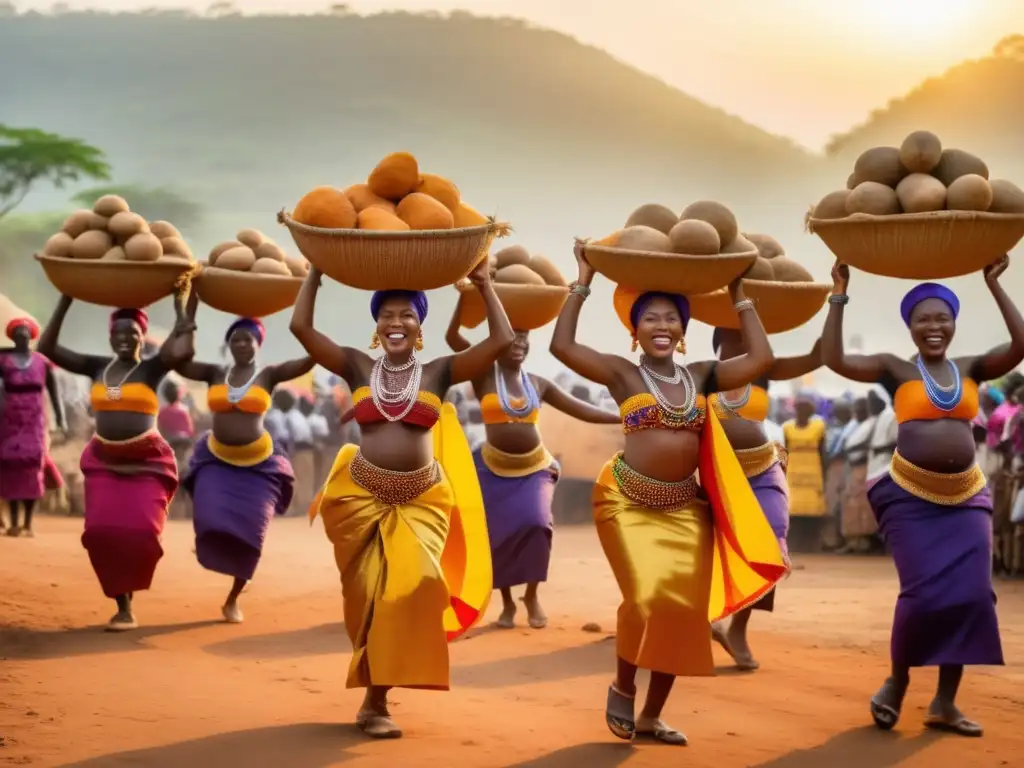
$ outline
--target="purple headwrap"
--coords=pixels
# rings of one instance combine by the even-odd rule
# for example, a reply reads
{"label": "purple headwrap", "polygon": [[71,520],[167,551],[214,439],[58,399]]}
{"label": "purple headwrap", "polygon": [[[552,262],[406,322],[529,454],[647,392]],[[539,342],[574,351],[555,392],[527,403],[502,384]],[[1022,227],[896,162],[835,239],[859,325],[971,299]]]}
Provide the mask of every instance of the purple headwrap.
{"label": "purple headwrap", "polygon": [[909,327],[911,323],[911,316],[915,307],[922,302],[929,299],[940,299],[950,307],[954,320],[958,317],[960,309],[960,303],[958,298],[952,290],[940,284],[929,282],[918,284],[908,292],[901,301],[900,310],[903,321]]}
{"label": "purple headwrap", "polygon": [[428,300],[426,295],[423,291],[401,290],[381,290],[373,293],[370,303],[370,309],[373,319],[377,321],[383,302],[393,298],[404,298],[410,301],[421,323],[425,320],[428,312]]}
{"label": "purple headwrap", "polygon": [[250,332],[256,339],[258,344],[262,346],[265,341],[266,335],[265,327],[259,319],[243,317],[239,317],[229,326],[225,334],[225,343],[229,342],[233,333],[237,330],[244,330]]}
{"label": "purple headwrap", "polygon": [[634,301],[630,311],[630,322],[635,332],[641,317],[653,301],[660,298],[665,299],[674,304],[680,314],[683,330],[687,328],[690,318],[690,308],[689,301],[683,295],[665,292],[651,291],[642,294]]}

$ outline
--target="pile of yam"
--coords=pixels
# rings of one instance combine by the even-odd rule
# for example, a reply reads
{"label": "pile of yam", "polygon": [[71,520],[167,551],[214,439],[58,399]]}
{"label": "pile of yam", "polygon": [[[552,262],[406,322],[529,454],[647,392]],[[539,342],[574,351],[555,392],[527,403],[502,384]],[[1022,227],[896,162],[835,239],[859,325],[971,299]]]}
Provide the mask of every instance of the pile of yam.
{"label": "pile of yam", "polygon": [[142,216],[131,211],[128,202],[118,195],[105,195],[98,199],[91,210],[84,209],[75,212],[64,222],[61,231],[50,237],[43,249],[44,255],[67,258],[113,261],[153,262],[162,260],[193,261],[192,252],[177,229],[166,221],[147,222]]}
{"label": "pile of yam", "polygon": [[343,190],[329,186],[320,186],[307,193],[295,207],[292,218],[299,223],[326,229],[353,229],[386,231],[441,230],[482,226],[490,220],[462,200],[460,190],[451,180],[435,174],[421,173],[418,160],[409,152],[396,152],[389,155],[379,162],[364,183],[355,184]]}
{"label": "pile of yam", "polygon": [[310,268],[305,258],[288,256],[276,243],[256,229],[243,229],[238,232],[234,240],[225,241],[217,245],[209,252],[207,266],[234,271],[266,275],[305,278],[308,274]]}
{"label": "pile of yam", "polygon": [[787,256],[781,244],[774,238],[768,235],[743,233],[744,237],[756,247],[759,255],[745,277],[752,280],[780,282],[785,283],[810,283],[814,282],[812,274],[795,260]]}
{"label": "pile of yam", "polygon": [[809,217],[821,220],[840,219],[852,216],[877,216],[934,212],[947,210],[1001,213],[1024,213],[1024,191],[1009,181],[1001,179],[991,180],[987,164],[975,155],[959,149],[945,148],[934,133],[921,130],[909,134],[900,147],[877,147],[866,150],[858,157],[845,189],[829,193],[813,209]]}
{"label": "pile of yam", "polygon": [[724,254],[753,253],[756,246],[740,233],[736,217],[728,207],[716,201],[698,201],[686,207],[681,214],[677,214],[669,207],[658,204],[645,204],[635,210],[626,221],[624,227],[606,238],[596,241],[595,245],[647,252],[699,256],[710,256]]}
{"label": "pile of yam", "polygon": [[496,283],[544,286],[566,287],[568,283],[556,265],[544,256],[537,254],[531,255],[527,249],[519,244],[503,248],[488,258],[492,281]]}

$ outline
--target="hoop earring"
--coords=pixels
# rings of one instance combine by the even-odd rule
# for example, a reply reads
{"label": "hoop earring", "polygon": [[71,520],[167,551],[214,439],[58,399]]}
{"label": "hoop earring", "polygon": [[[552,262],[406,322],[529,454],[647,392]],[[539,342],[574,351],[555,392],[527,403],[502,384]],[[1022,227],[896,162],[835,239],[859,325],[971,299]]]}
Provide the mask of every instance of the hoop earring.
{"label": "hoop earring", "polygon": [[632,338],[631,351],[635,353],[639,346],[639,344],[638,340],[635,336]]}
{"label": "hoop earring", "polygon": [[414,343],[414,351],[422,351],[424,345],[422,331],[419,331]]}
{"label": "hoop earring", "polygon": [[379,348],[381,345],[380,339],[378,334],[375,330],[371,337],[371,342],[369,347],[371,350]]}
{"label": "hoop earring", "polygon": [[687,350],[685,338],[681,338],[676,347],[676,351],[681,354],[685,356]]}

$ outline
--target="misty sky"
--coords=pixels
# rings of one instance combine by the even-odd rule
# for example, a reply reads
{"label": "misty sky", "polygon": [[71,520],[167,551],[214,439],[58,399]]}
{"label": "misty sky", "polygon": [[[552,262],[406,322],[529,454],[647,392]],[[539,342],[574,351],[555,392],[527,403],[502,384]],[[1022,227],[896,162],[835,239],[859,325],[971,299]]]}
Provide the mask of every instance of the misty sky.
{"label": "misty sky", "polygon": [[[864,120],[869,112],[960,60],[985,55],[999,38],[1011,33],[1024,33],[1024,2],[1020,0],[788,0],[634,0],[625,4],[602,0],[353,0],[349,5],[358,13],[393,8],[448,11],[463,8],[482,14],[518,16],[567,32],[667,81],[686,92],[771,131],[792,137],[812,148],[820,148],[831,134],[841,132]],[[205,0],[71,0],[71,8],[91,7],[120,10],[154,7],[188,7],[202,11],[210,4]],[[317,11],[331,4],[330,0],[235,0],[235,6],[249,13]],[[48,9],[53,0],[13,0],[18,9]]]}

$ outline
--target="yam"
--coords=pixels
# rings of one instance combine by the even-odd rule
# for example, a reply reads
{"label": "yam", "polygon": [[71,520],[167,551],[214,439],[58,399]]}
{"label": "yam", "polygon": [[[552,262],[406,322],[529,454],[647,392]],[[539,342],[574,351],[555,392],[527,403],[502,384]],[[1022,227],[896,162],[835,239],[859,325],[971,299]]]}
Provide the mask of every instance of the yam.
{"label": "yam", "polygon": [[474,208],[464,202],[461,202],[454,213],[454,224],[455,228],[464,228],[482,226],[488,224],[489,219]]}
{"label": "yam", "polygon": [[357,215],[357,225],[359,229],[382,231],[409,231],[411,227],[394,213],[381,207],[374,206],[365,209]]}
{"label": "yam", "polygon": [[899,212],[899,201],[893,188],[882,183],[871,181],[864,181],[851,191],[847,199],[846,209],[849,214],[862,213],[872,215],[891,215]]}
{"label": "yam", "polygon": [[172,223],[162,220],[150,222],[149,227],[150,232],[161,239],[169,237],[182,237],[180,232]]}
{"label": "yam", "polygon": [[125,199],[117,195],[104,195],[95,201],[93,208],[94,212],[107,218],[111,218],[119,213],[130,211],[130,207]]}
{"label": "yam", "polygon": [[220,268],[238,271],[249,271],[255,264],[257,260],[255,254],[252,249],[244,245],[222,252],[217,260],[217,267]]}
{"label": "yam", "polygon": [[651,203],[643,205],[636,209],[629,217],[625,223],[625,227],[641,225],[650,227],[667,235],[680,220],[679,216],[666,206]]}
{"label": "yam", "polygon": [[975,174],[987,180],[989,179],[989,170],[986,164],[979,158],[965,151],[956,149],[948,149],[943,151],[939,162],[930,173],[944,184],[947,188],[957,179],[964,175]]}
{"label": "yam", "polygon": [[456,185],[449,180],[435,174],[421,174],[415,191],[427,195],[439,201],[454,214],[458,208],[461,201],[461,195]]}
{"label": "yam", "polygon": [[854,173],[858,182],[858,189],[864,182],[873,182],[893,188],[898,184],[907,173],[903,166],[900,156],[900,150],[894,147],[876,147],[867,150],[861,154],[855,162]]}
{"label": "yam", "polygon": [[771,260],[785,255],[785,251],[781,244],[774,238],[770,235],[762,234],[744,233],[744,237],[752,243],[758,251],[758,255],[766,259]]}
{"label": "yam", "polygon": [[668,235],[650,227],[642,225],[636,225],[618,231],[596,243],[596,245],[600,245],[628,250],[661,253],[672,253],[672,245]]}
{"label": "yam", "polygon": [[904,178],[897,186],[896,193],[898,200],[903,212],[909,214],[939,211],[945,208],[947,191],[942,182],[929,174],[921,173],[913,173]]}
{"label": "yam", "polygon": [[911,173],[930,173],[938,164],[942,155],[942,143],[936,135],[928,131],[921,130],[909,134],[901,145],[900,152],[900,159],[905,169]]}
{"label": "yam", "polygon": [[406,223],[412,230],[437,230],[452,229],[454,225],[454,217],[451,211],[436,199],[426,194],[413,192],[407,195],[398,203],[397,210],[398,217]]}
{"label": "yam", "polygon": [[352,202],[341,190],[327,186],[321,186],[312,190],[303,197],[296,206],[293,215],[295,221],[310,226],[329,229],[350,229],[356,226],[357,214]]}
{"label": "yam", "polygon": [[77,237],[89,229],[89,224],[94,214],[89,210],[78,210],[71,214],[65,221],[62,227],[62,231],[67,234],[73,239]]}
{"label": "yam", "polygon": [[721,239],[719,233],[711,223],[697,219],[687,219],[679,222],[673,227],[669,234],[672,251],[678,254],[699,255],[717,255],[721,247]]}
{"label": "yam", "polygon": [[744,235],[738,235],[735,240],[721,247],[720,253],[725,254],[750,253],[757,250],[757,246]]}
{"label": "yam", "polygon": [[77,259],[99,259],[113,247],[114,243],[109,233],[101,230],[89,230],[75,238],[72,245],[71,256]]}
{"label": "yam", "polygon": [[993,189],[987,180],[975,174],[967,174],[956,179],[948,188],[946,199],[947,210],[980,211],[988,211],[993,201]]}
{"label": "yam", "polygon": [[139,233],[127,240],[124,245],[124,251],[128,260],[133,261],[151,262],[156,261],[163,255],[164,251],[161,241],[154,233]]}
{"label": "yam", "polygon": [[304,277],[308,276],[309,270],[308,262],[305,261],[305,259],[297,257],[286,257],[285,263],[291,275],[295,277]]}
{"label": "yam", "polygon": [[773,281],[776,279],[773,267],[774,262],[759,256],[758,256],[753,264],[744,276],[745,278],[754,280]]}
{"label": "yam", "polygon": [[191,261],[193,257],[191,250],[182,238],[178,237],[169,237],[160,239],[163,254],[167,255],[184,257]]}
{"label": "yam", "polygon": [[526,285],[545,285],[544,279],[532,269],[525,265],[519,264],[512,264],[503,268],[499,268],[496,273],[494,280],[495,283],[508,283]]}
{"label": "yam", "polygon": [[992,202],[988,210],[993,213],[1024,213],[1024,192],[1015,184],[1007,180],[997,179],[990,182],[993,196]]}
{"label": "yam", "polygon": [[291,277],[292,273],[288,266],[282,261],[278,261],[271,258],[261,258],[257,257],[255,262],[250,269],[251,273]]}
{"label": "yam", "polygon": [[529,251],[523,245],[512,245],[504,248],[495,253],[493,257],[496,269],[502,269],[513,264],[528,265],[531,258]]}
{"label": "yam", "polygon": [[737,220],[732,211],[723,204],[712,201],[699,201],[689,205],[680,216],[680,220],[694,219],[708,223],[717,231],[720,243],[731,243],[739,233]]}
{"label": "yam", "polygon": [[547,285],[556,286],[566,286],[567,283],[563,275],[554,263],[542,255],[532,255],[527,265],[542,278]]}
{"label": "yam", "polygon": [[856,173],[851,173],[848,177],[846,185],[846,189],[852,191],[860,183],[857,177]]}
{"label": "yam", "polygon": [[367,208],[374,207],[379,207],[394,214],[396,206],[391,201],[377,195],[371,190],[368,184],[363,183],[353,185],[345,189],[344,193],[349,199],[357,213],[361,212]]}
{"label": "yam", "polygon": [[67,233],[62,231],[55,234],[48,239],[43,249],[44,254],[58,257],[67,258],[72,257],[72,249],[74,241],[73,237]]}
{"label": "yam", "polygon": [[257,230],[248,228],[237,231],[235,239],[254,250],[266,241],[266,237]]}
{"label": "yam", "polygon": [[372,192],[379,196],[396,202],[415,191],[419,183],[420,177],[418,162],[414,156],[407,152],[396,152],[388,155],[375,167],[368,178],[367,183]]}
{"label": "yam", "polygon": [[227,251],[237,247],[243,246],[243,244],[236,240],[221,242],[210,251],[208,258],[208,264],[213,267],[220,255]]}
{"label": "yam", "polygon": [[830,193],[823,198],[815,207],[812,213],[812,217],[816,219],[827,220],[846,218],[848,214],[847,206],[847,202],[851,192],[845,189]]}
{"label": "yam", "polygon": [[801,282],[814,282],[813,277],[809,271],[800,264],[787,256],[780,256],[771,261],[771,265],[774,275],[774,279],[780,282],[792,283]]}
{"label": "yam", "polygon": [[104,261],[123,261],[127,260],[126,252],[122,246],[114,246],[105,254],[100,259]]}
{"label": "yam", "polygon": [[286,256],[283,250],[276,243],[266,240],[254,249],[254,253],[258,260],[265,259],[269,259],[280,263],[284,263]]}
{"label": "yam", "polygon": [[88,230],[97,231],[108,231],[109,218],[94,212],[90,212],[87,224]]}
{"label": "yam", "polygon": [[110,218],[108,225],[108,231],[116,238],[123,242],[136,234],[149,231],[149,227],[144,218],[138,214],[127,211],[117,213]]}

